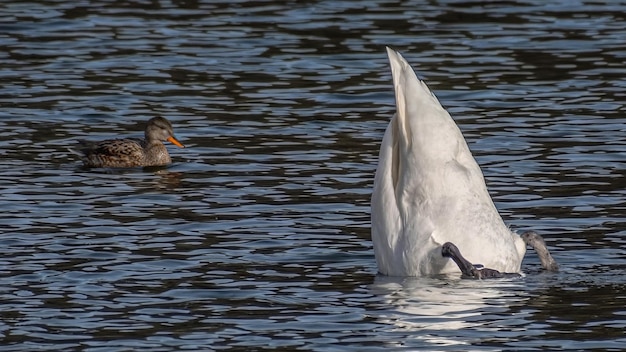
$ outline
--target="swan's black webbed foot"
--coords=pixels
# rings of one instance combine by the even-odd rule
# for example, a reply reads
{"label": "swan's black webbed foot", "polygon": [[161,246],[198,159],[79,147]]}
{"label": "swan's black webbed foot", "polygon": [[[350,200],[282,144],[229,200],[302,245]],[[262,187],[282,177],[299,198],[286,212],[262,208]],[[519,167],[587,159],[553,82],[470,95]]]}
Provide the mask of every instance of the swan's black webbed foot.
{"label": "swan's black webbed foot", "polygon": [[543,238],[534,231],[527,231],[520,236],[526,244],[534,249],[537,253],[542,265],[543,269],[548,271],[555,272],[559,269],[558,265],[554,259],[551,255],[547,247]]}
{"label": "swan's black webbed foot", "polygon": [[451,242],[445,242],[442,247],[442,255],[445,257],[451,258],[457,265],[460,269],[462,273],[462,278],[477,279],[506,278],[517,277],[521,277],[521,275],[517,273],[502,273],[493,269],[485,268],[481,265],[474,265],[462,256],[459,249]]}

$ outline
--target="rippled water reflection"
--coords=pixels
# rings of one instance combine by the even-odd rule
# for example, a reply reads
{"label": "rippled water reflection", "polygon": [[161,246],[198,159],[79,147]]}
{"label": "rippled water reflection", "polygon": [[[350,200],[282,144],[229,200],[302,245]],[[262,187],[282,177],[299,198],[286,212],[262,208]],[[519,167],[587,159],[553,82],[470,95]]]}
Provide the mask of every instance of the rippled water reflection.
{"label": "rippled water reflection", "polygon": [[[129,350],[292,349],[328,351],[409,350],[615,350],[623,348],[626,323],[625,227],[626,120],[624,116],[625,6],[614,2],[544,1],[486,3],[462,1],[262,2],[239,1],[105,2],[5,1],[0,7],[0,155],[1,225],[0,328],[3,350]],[[557,274],[541,274],[534,254],[524,261],[525,279],[473,283],[455,278],[387,278],[377,276],[370,238],[369,201],[379,144],[395,103],[384,45],[398,48],[426,79],[459,124],[483,169],[493,196],[506,221],[515,229],[534,229],[545,236],[563,270]],[[104,139],[118,134],[139,136],[146,120],[157,113],[169,117],[186,149],[169,148],[175,163],[163,169],[85,170],[67,148],[77,139]]]}

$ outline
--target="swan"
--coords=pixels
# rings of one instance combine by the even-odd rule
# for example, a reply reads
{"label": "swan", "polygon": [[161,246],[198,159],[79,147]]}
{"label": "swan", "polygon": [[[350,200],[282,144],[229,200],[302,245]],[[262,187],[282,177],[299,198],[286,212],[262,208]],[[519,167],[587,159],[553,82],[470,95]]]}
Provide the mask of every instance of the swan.
{"label": "swan", "polygon": [[537,249],[544,269],[554,271],[558,268],[540,236],[531,231],[521,236],[513,232],[506,226],[489,195],[481,169],[475,160],[459,128],[424,82],[418,78],[409,64],[397,51],[387,48],[393,79],[397,110],[386,129],[381,145],[371,201],[372,240],[379,273],[391,276],[428,276],[461,272],[464,277],[485,278],[507,276],[499,273],[519,273],[527,244]]}

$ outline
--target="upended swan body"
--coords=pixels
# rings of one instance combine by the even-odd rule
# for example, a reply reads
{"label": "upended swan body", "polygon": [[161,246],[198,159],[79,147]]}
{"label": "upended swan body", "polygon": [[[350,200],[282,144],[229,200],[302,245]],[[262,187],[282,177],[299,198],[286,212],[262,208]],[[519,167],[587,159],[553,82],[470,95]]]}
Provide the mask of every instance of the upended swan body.
{"label": "upended swan body", "polygon": [[453,243],[467,260],[479,268],[483,266],[504,273],[518,273],[526,250],[526,242],[506,226],[499,214],[488,192],[481,169],[473,157],[461,132],[453,120],[424,82],[418,79],[408,62],[397,52],[387,48],[394,84],[397,109],[387,128],[381,145],[371,204],[372,238],[378,269],[381,274],[393,276],[421,276],[465,272],[448,256],[441,255],[444,244]]}

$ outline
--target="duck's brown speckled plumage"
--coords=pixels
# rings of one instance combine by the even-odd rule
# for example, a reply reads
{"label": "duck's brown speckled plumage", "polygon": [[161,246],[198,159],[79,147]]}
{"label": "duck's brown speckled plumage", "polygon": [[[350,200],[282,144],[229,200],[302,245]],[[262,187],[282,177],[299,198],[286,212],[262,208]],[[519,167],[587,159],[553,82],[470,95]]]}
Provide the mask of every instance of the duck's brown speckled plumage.
{"label": "duck's brown speckled plumage", "polygon": [[171,123],[166,119],[162,117],[155,117],[148,121],[145,132],[145,139],[114,139],[97,142],[81,142],[82,146],[81,150],[85,166],[92,167],[132,167],[161,166],[171,163],[171,159],[165,146],[162,141],[169,141],[180,147],[184,147],[174,136]]}

